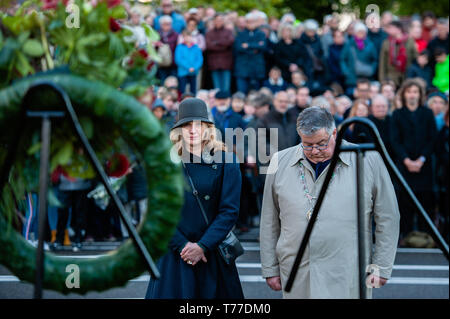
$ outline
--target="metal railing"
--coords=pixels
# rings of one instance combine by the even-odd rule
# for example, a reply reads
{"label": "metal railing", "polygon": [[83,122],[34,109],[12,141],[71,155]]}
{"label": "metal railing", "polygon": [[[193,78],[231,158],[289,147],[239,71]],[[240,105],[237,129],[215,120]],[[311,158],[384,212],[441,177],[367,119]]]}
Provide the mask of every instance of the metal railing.
{"label": "metal railing", "polygon": [[[420,203],[404,179],[388,154],[377,129],[373,122],[367,119],[355,117],[347,120],[343,122],[337,136],[334,153],[329,165],[330,165],[309,222],[304,235],[284,290],[290,292],[303,256],[305,251],[319,212],[338,161],[338,157],[341,152],[353,152],[357,153],[356,169],[357,169],[356,177],[357,189],[358,229],[359,283],[359,293],[361,299],[367,299],[365,284],[366,277],[365,264],[367,253],[365,248],[367,243],[364,235],[364,225],[367,225],[363,208],[364,199],[363,180],[364,169],[363,165],[364,155],[365,151],[378,151],[390,173],[391,177],[395,177],[401,186],[402,190],[406,192],[409,198],[419,211],[419,216],[423,218],[436,244],[448,260],[449,258],[449,247]],[[341,146],[344,134],[348,126],[355,123],[363,125],[369,128],[375,143],[368,143],[356,145]]]}

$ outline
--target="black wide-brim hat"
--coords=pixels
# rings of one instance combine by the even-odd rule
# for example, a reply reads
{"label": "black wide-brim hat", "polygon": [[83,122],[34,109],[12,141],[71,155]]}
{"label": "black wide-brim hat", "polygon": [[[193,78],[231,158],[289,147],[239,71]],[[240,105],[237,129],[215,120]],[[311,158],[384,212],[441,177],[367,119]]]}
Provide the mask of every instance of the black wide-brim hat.
{"label": "black wide-brim hat", "polygon": [[208,116],[207,106],[205,102],[200,99],[196,98],[187,98],[180,103],[178,111],[177,121],[172,128],[173,129],[182,126],[182,125],[195,120],[213,124],[213,121],[210,120]]}

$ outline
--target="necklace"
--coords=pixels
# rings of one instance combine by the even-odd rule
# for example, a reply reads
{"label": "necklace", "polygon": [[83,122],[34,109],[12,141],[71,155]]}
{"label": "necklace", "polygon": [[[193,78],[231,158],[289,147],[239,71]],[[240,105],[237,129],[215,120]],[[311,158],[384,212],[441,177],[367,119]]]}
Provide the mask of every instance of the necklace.
{"label": "necklace", "polygon": [[[317,197],[311,195],[307,186],[305,175],[305,171],[304,166],[301,161],[299,163],[301,175],[301,178],[303,185],[304,194],[308,201],[310,205],[310,209],[307,211],[306,216],[307,220],[309,221],[311,217],[313,210],[315,206],[315,201]],[[330,181],[330,185],[335,176],[337,171],[340,167],[342,165],[338,164],[334,172]]]}

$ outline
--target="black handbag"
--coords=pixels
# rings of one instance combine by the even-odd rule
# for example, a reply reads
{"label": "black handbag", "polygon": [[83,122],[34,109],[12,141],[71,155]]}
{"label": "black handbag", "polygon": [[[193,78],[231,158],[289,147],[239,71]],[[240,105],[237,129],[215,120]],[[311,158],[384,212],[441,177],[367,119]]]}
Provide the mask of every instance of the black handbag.
{"label": "black handbag", "polygon": [[[231,264],[235,261],[237,257],[241,256],[245,252],[240,242],[231,230],[227,235],[225,239],[220,243],[218,247],[218,251],[221,256],[227,265]],[[183,161],[183,166],[186,172],[190,184],[192,188],[193,195],[194,195],[197,201],[203,216],[207,225],[209,225],[209,222],[203,206],[199,197],[198,192],[195,187],[187,169]]]}

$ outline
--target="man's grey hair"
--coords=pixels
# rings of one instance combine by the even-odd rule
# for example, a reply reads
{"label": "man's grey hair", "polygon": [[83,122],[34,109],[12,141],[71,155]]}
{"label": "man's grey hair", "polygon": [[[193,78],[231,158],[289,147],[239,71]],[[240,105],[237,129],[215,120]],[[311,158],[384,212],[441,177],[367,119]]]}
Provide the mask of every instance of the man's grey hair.
{"label": "man's grey hair", "polygon": [[297,132],[307,136],[314,135],[318,130],[325,129],[330,136],[332,134],[336,127],[334,118],[332,114],[327,110],[323,108],[316,106],[312,106],[302,111],[298,117],[297,122]]}
{"label": "man's grey hair", "polygon": [[380,94],[376,94],[372,99],[372,104],[376,102],[374,101],[381,100],[385,105],[389,106],[389,102],[387,98],[384,95]]}

